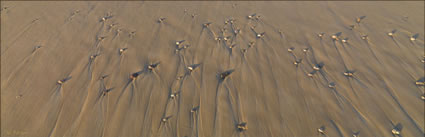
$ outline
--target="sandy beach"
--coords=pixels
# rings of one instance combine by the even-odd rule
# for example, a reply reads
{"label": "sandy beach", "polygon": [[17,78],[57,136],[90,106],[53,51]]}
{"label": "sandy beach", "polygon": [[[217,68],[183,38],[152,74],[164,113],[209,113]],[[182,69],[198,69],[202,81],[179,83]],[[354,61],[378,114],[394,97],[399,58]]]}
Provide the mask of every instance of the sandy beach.
{"label": "sandy beach", "polygon": [[366,1],[360,2],[296,1],[159,1],[76,1],[1,1],[1,137],[8,137],[420,137],[425,135],[424,46],[424,1],[409,2],[399,1]]}

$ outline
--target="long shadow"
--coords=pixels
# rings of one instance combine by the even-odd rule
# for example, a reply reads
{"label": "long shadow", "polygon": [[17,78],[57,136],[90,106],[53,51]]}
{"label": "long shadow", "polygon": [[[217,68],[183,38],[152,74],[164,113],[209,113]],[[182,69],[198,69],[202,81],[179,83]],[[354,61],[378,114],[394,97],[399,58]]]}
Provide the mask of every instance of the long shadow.
{"label": "long shadow", "polygon": [[365,46],[367,46],[369,50],[377,61],[378,61],[378,63],[382,64],[382,63],[378,58],[376,55],[376,53],[372,50],[371,45],[371,43],[370,42],[366,40],[365,42],[367,45]]}
{"label": "long shadow", "polygon": [[[164,116],[162,120],[165,119],[168,121],[160,121],[160,123],[157,130],[156,136],[160,136],[163,134],[158,134],[158,133],[163,130],[161,130],[159,129],[162,129],[162,126],[166,126],[163,128],[165,128],[164,130],[167,131],[167,130],[171,130],[171,133],[173,133],[173,128],[172,130],[171,123],[170,124],[169,119],[173,117],[173,115],[169,115],[171,116]],[[162,131],[161,133],[163,133]]]}
{"label": "long shadow", "polygon": [[330,120],[330,122],[335,128],[339,136],[344,137],[341,131],[336,123],[332,120]]}
{"label": "long shadow", "polygon": [[214,118],[213,127],[213,135],[215,135],[217,131],[216,132],[217,127],[218,119],[217,120],[218,106],[218,98],[219,88],[221,84],[220,80],[217,84],[216,89],[215,104]]}
{"label": "long shadow", "polygon": [[[32,28],[31,26],[37,22],[38,22],[39,19],[37,17],[36,19],[25,25],[25,27],[23,27],[24,29],[18,33],[16,37],[14,38],[13,39],[11,43],[7,44],[8,45],[13,45],[13,43],[14,43],[24,34]],[[7,50],[8,52],[9,47],[10,48],[14,46],[10,46],[6,47],[3,51],[2,49],[1,56],[3,56],[3,55]],[[3,44],[2,46],[4,46]]]}
{"label": "long shadow", "polygon": [[385,91],[387,91],[387,92],[392,98],[396,103],[400,109],[403,113],[415,127],[418,131],[424,132],[418,125],[415,121],[408,113],[401,104],[399,100],[397,98],[394,93],[394,91],[392,91],[392,89],[382,77],[378,76],[381,80],[385,87]]}
{"label": "long shadow", "polygon": [[329,58],[328,54],[326,50],[326,46],[324,46],[323,41],[322,37],[321,39],[320,37],[320,44],[327,58],[329,59]]}
{"label": "long shadow", "polygon": [[217,124],[217,120],[218,106],[218,102],[219,88],[223,83],[226,79],[226,77],[230,75],[230,74],[235,71],[233,69],[229,70],[228,70],[221,73],[217,75],[218,82],[216,87],[215,106],[214,118],[213,127],[214,128],[213,131],[214,133],[212,134],[216,134],[217,127],[216,129]]}
{"label": "long shadow", "polygon": [[[230,108],[232,113],[233,123],[236,124],[237,124],[240,119],[240,113],[239,106],[237,109],[235,114],[234,110],[233,106],[232,106],[234,102],[231,101],[233,100],[238,101],[236,100],[232,97],[232,96],[230,92],[231,92],[229,86],[228,88],[228,84],[225,85],[225,86],[227,90],[227,96],[228,104]],[[238,106],[239,103],[236,102]],[[237,92],[236,90],[235,92]]]}
{"label": "long shadow", "polygon": [[[31,63],[31,62],[35,55],[37,48],[35,48],[31,54],[24,58],[22,62],[17,65],[18,66],[14,67],[14,71],[11,72],[11,73],[6,79],[4,83],[2,83],[2,89],[6,89],[7,85],[10,85],[8,84],[12,82],[15,81],[10,79],[13,78],[17,75],[21,73],[18,73],[24,68],[28,68],[23,66],[27,65],[25,64],[29,62]],[[28,64],[31,65],[33,64]]]}
{"label": "long shadow", "polygon": [[[58,103],[58,111],[53,111],[56,109],[52,109],[50,112],[49,110],[46,118],[46,122],[53,122],[53,126],[49,132],[49,133],[48,137],[51,137],[52,135],[56,130],[58,121],[61,114],[62,112],[64,99],[63,101],[63,93],[62,85],[58,85],[58,87],[54,93],[52,95],[50,100],[52,100],[53,98],[54,102],[52,103]],[[65,78],[63,81],[66,81],[70,79]],[[59,100],[56,99],[60,98],[59,99]],[[53,119],[50,118],[54,117],[53,118]]]}
{"label": "long shadow", "polygon": [[[119,102],[121,98],[121,96],[122,96],[129,85],[135,81],[133,80],[137,80],[136,79],[132,79],[130,78],[121,91],[119,96],[118,97],[117,101],[115,103],[116,108],[117,106],[117,105]],[[140,77],[138,76],[144,72],[145,71],[138,71],[140,72],[133,73],[132,76],[135,77]]]}
{"label": "long shadow", "polygon": [[343,66],[344,64],[344,69],[347,70],[348,68],[344,60],[344,59],[339,50],[338,47],[337,47],[335,42],[333,42],[333,45],[337,51],[338,54],[340,59],[341,59]]}

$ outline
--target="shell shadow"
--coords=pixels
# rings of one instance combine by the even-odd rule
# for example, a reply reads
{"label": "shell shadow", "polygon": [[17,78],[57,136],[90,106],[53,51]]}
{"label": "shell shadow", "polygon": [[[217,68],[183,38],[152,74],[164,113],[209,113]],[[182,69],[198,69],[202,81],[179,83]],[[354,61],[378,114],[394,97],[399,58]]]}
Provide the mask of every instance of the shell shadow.
{"label": "shell shadow", "polygon": [[403,129],[403,125],[402,127],[401,123],[397,123],[399,124],[396,124],[394,128],[400,131]]}
{"label": "shell shadow", "polygon": [[390,32],[393,33],[395,33],[399,30],[395,29],[394,29]]}
{"label": "shell shadow", "polygon": [[425,77],[423,77],[419,79],[418,78],[417,82],[425,82]]}
{"label": "shell shadow", "polygon": [[200,108],[200,106],[195,106],[197,107],[194,107],[190,110],[194,112],[195,112],[199,110]]}
{"label": "shell shadow", "polygon": [[338,37],[342,35],[342,32],[338,32],[334,34],[334,35]]}
{"label": "shell shadow", "polygon": [[419,37],[419,33],[417,33],[411,37],[415,38],[413,39],[417,39]]}
{"label": "shell shadow", "polygon": [[230,69],[230,70],[225,71],[217,75],[218,80],[219,78],[219,83],[223,82],[228,76],[234,72],[234,69]]}
{"label": "shell shadow", "polygon": [[72,78],[72,76],[68,76],[70,77],[67,77],[61,80],[63,83],[64,83]]}
{"label": "shell shadow", "polygon": [[313,75],[317,73],[319,71],[316,70],[314,70],[309,73],[309,74]]}

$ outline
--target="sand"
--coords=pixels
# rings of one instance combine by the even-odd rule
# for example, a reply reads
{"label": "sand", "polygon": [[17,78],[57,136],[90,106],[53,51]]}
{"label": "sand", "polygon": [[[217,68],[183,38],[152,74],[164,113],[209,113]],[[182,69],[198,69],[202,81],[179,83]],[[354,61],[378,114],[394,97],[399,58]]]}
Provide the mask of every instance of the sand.
{"label": "sand", "polygon": [[[22,136],[33,137],[185,137],[231,137],[236,136],[259,137],[312,137],[316,136],[337,137],[347,137],[355,135],[362,137],[391,137],[393,128],[405,137],[418,137],[424,135],[424,100],[420,99],[424,92],[424,86],[420,85],[424,79],[424,2],[383,2],[296,2],[282,1],[268,2],[254,1],[152,2],[125,1],[121,2],[81,1],[77,2],[55,1],[23,2],[1,1],[1,136],[8,137]],[[239,130],[236,125],[246,123]],[[392,37],[387,34],[393,32]]]}

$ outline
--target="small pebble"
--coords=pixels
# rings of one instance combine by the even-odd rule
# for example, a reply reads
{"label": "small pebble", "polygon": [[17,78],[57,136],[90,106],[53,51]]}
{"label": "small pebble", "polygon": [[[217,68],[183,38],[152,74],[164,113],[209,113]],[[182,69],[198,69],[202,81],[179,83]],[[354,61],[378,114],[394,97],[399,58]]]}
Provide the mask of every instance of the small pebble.
{"label": "small pebble", "polygon": [[179,95],[176,93],[171,93],[170,96],[171,99],[173,99]]}
{"label": "small pebble", "polygon": [[158,23],[160,23],[165,22],[163,21],[167,18],[162,18],[162,17],[158,19]]}
{"label": "small pebble", "polygon": [[415,41],[416,39],[416,38],[412,36],[413,37],[410,37],[411,42],[412,41]]}
{"label": "small pebble", "polygon": [[293,52],[294,49],[295,51],[295,48],[291,47],[292,48],[288,48],[288,52]]}
{"label": "small pebble", "polygon": [[319,33],[318,36],[320,38],[322,38],[323,37],[325,33],[321,32],[323,33]]}
{"label": "small pebble", "polygon": [[302,59],[296,59],[298,60],[294,61],[294,64],[297,65],[301,63],[302,61]]}
{"label": "small pebble", "polygon": [[21,94],[17,96],[16,95],[16,99],[18,99],[22,97],[24,95]]}
{"label": "small pebble", "polygon": [[64,83],[62,80],[58,80],[57,83],[60,84],[60,85]]}
{"label": "small pebble", "polygon": [[323,127],[319,128],[318,127],[317,131],[322,134],[324,134],[325,128]]}
{"label": "small pebble", "polygon": [[265,33],[264,31],[263,33],[261,33],[257,34],[257,38],[261,38],[264,37]]}
{"label": "small pebble", "polygon": [[401,134],[400,133],[400,131],[399,130],[394,128],[393,130],[392,128],[392,134],[397,135]]}
{"label": "small pebble", "polygon": [[312,77],[313,75],[313,73],[308,73],[307,76]]}
{"label": "small pebble", "polygon": [[353,75],[353,73],[348,71],[343,73],[345,74],[343,75],[350,77],[354,76]]}
{"label": "small pebble", "polygon": [[330,88],[335,88],[336,84],[333,82],[332,82],[327,86]]}
{"label": "small pebble", "polygon": [[242,132],[243,131],[247,130],[248,128],[247,127],[247,123],[245,122],[241,122],[243,123],[239,123],[237,126],[238,131]]}
{"label": "small pebble", "polygon": [[334,35],[333,35],[330,37],[334,40],[338,40],[338,36]]}

